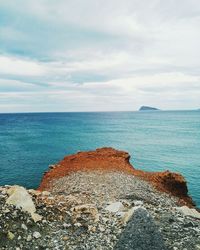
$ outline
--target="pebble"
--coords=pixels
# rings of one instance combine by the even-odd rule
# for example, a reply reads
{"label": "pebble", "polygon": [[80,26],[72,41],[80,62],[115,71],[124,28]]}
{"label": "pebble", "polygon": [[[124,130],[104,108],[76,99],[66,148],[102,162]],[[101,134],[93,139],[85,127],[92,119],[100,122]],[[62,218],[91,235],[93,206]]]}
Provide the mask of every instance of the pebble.
{"label": "pebble", "polygon": [[33,234],[33,237],[37,239],[41,237],[41,234],[39,232],[35,231]]}
{"label": "pebble", "polygon": [[137,206],[142,206],[143,205],[143,201],[137,200],[135,202],[134,200],[134,205]]}
{"label": "pebble", "polygon": [[64,223],[63,226],[65,228],[70,228],[71,226],[72,225],[68,223]]}
{"label": "pebble", "polygon": [[28,241],[28,242],[32,240],[32,236],[30,235],[28,235],[26,240]]}
{"label": "pebble", "polygon": [[21,229],[28,230],[27,226],[26,225],[22,223],[21,227],[23,228]]}
{"label": "pebble", "polygon": [[13,240],[15,236],[12,232],[8,231],[8,238],[9,240]]}

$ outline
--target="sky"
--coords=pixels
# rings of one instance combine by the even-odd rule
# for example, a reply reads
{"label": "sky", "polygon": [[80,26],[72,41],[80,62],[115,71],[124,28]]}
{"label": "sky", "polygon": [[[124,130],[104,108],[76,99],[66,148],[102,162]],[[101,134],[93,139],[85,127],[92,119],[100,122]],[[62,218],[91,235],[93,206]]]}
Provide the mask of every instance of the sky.
{"label": "sky", "polygon": [[0,112],[54,112],[77,111],[126,111],[136,110],[143,105],[151,106],[166,110],[187,109],[196,109],[200,107],[200,0],[194,0],[98,0],[6,0],[0,0]]}

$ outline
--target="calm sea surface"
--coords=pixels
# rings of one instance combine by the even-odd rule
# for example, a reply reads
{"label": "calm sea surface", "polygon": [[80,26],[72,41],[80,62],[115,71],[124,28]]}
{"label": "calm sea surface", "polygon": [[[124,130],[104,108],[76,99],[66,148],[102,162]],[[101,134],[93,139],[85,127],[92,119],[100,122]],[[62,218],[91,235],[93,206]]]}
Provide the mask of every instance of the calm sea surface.
{"label": "calm sea surface", "polygon": [[61,159],[66,155],[85,150],[92,150],[99,147],[109,146],[128,151],[131,155],[131,162],[137,168],[150,171],[167,170],[176,171],[182,173],[187,179],[190,193],[195,201],[200,207],[200,111],[149,111],[145,112],[119,112],[97,113],[41,113],[19,114],[0,114],[0,185],[9,184],[18,184],[23,185],[29,188],[36,188],[40,182],[43,172],[47,169],[49,164],[55,163]]}

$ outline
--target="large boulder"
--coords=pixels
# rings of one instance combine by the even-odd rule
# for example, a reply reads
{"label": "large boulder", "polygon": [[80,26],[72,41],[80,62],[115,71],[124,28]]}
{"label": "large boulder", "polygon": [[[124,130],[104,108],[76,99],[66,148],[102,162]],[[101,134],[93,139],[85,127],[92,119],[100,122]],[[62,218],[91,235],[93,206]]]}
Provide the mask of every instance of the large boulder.
{"label": "large boulder", "polygon": [[17,208],[21,208],[22,210],[27,212],[31,215],[33,220],[36,222],[40,220],[41,220],[42,217],[38,214],[36,213],[36,209],[31,196],[24,187],[19,186],[15,185],[17,186],[12,186],[12,187],[8,189],[7,193],[9,197],[8,198],[6,201],[7,204],[11,204],[17,207]]}
{"label": "large boulder", "polygon": [[126,250],[124,249],[131,250],[167,250],[167,247],[165,245],[162,237],[152,218],[145,209],[141,208],[137,208],[134,212],[133,216],[128,223],[125,229],[122,233],[119,239],[119,240],[114,248],[116,250]]}
{"label": "large boulder", "polygon": [[122,203],[120,202],[115,202],[113,203],[112,203],[105,208],[105,210],[110,211],[108,212],[116,213],[124,210],[124,207]]}

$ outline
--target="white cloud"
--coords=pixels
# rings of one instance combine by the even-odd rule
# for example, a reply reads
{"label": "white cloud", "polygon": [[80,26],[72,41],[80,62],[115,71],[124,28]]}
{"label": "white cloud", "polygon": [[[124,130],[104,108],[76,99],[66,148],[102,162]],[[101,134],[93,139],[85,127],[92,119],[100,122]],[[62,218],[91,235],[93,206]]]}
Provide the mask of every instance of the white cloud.
{"label": "white cloud", "polygon": [[200,76],[199,71],[200,63],[199,59],[200,55],[199,49],[200,37],[199,25],[200,17],[200,5],[198,0],[180,0],[174,1],[112,0],[108,1],[102,0],[93,1],[89,0],[62,0],[53,2],[48,0],[28,1],[21,0],[0,3],[4,10],[11,13],[14,19],[0,29],[5,44],[0,43],[0,52],[4,52],[0,57],[0,89],[2,99],[0,99],[0,111],[4,112],[6,100],[10,111],[16,103],[16,110],[24,109],[49,111],[53,109],[54,111],[87,110],[133,110],[144,104],[153,105],[166,109],[180,109],[200,107]]}
{"label": "white cloud", "polygon": [[12,57],[4,56],[0,56],[0,74],[11,75],[15,75],[32,76],[36,76],[43,75],[45,72],[45,68],[40,64],[33,61],[29,61],[16,58]]}
{"label": "white cloud", "polygon": [[100,111],[105,110],[105,104],[106,106],[106,110],[135,110],[140,106],[146,104],[156,106],[163,109],[178,109],[198,107],[200,93],[199,84],[199,77],[173,73],[169,74],[158,74],[153,76],[149,75],[140,77],[136,76],[135,77],[118,79],[104,82],[95,82],[79,84],[72,84],[69,82],[51,82],[51,88],[47,89],[43,87],[30,86],[29,84],[21,84],[21,91],[16,92],[15,88],[20,82],[13,81],[7,82],[13,89],[13,91],[5,92],[0,94],[0,109],[5,108],[5,103],[9,101],[9,107],[17,103],[16,109],[21,108],[24,104],[24,107],[32,107],[32,111],[37,111],[40,106],[40,111],[48,111],[50,107],[51,111],[96,111],[94,110]]}

